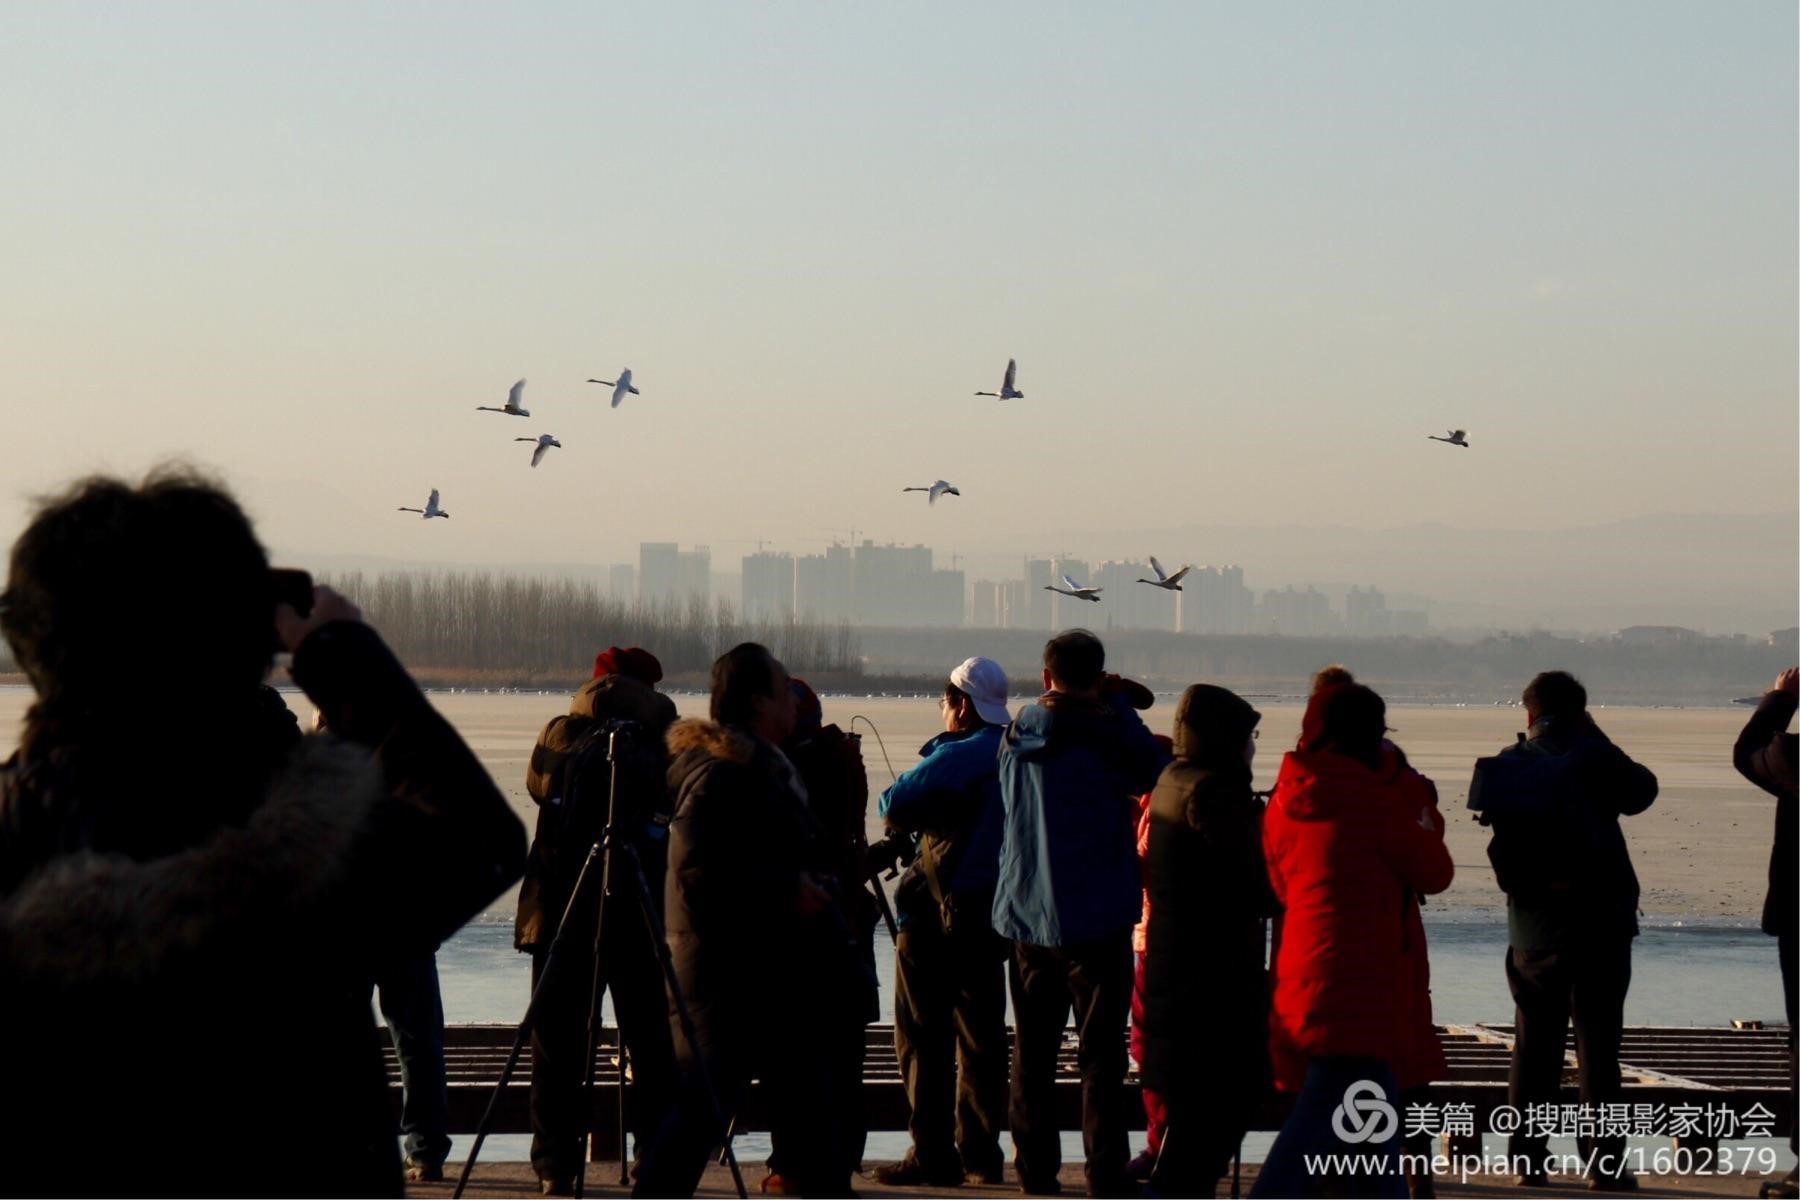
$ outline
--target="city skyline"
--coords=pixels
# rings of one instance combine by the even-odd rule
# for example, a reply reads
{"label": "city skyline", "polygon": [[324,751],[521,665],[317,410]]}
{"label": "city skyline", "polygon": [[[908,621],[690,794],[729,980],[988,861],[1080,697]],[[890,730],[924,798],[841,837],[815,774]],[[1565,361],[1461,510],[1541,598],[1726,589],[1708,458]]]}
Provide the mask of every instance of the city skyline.
{"label": "city skyline", "polygon": [[[1433,629],[1460,634],[1537,629],[1575,634],[1604,633],[1633,625],[1678,625],[1717,635],[1759,635],[1794,624],[1794,517],[1779,513],[1739,517],[1673,515],[1605,525],[1536,530],[1487,530],[1465,535],[1432,525],[1366,532],[1342,528],[1196,528],[1135,531],[1125,542],[1128,550],[1151,545],[1170,570],[1189,564],[1237,563],[1258,591],[1318,587],[1340,607],[1352,588],[1375,586],[1395,611],[1429,610]],[[625,549],[614,544],[587,558],[500,561],[364,555],[273,545],[276,560],[328,573],[424,570],[430,572],[496,571],[516,576],[594,579],[610,594],[636,596],[642,542]],[[849,556],[849,543],[822,539],[793,544],[768,538],[702,541],[710,593],[740,602],[742,556],[771,548],[805,558],[815,592],[832,577],[822,560],[829,552]],[[961,568],[971,591],[976,581],[1000,582],[1019,575],[1023,560],[1057,555],[949,549],[931,546],[935,566]],[[1061,555],[1079,562],[1129,561],[1137,574],[1147,556],[1119,555],[1119,541],[1076,534],[1064,543],[1088,552]],[[847,568],[839,567],[836,599],[817,607],[838,612],[848,604]],[[694,554],[697,547],[662,542],[671,554]],[[1142,591],[1151,603],[1154,589],[1136,584],[1126,592]],[[1045,571],[1031,590],[1053,581]]]}
{"label": "city skyline", "polygon": [[[970,578],[960,568],[939,566],[932,547],[863,541],[853,545],[836,542],[817,555],[765,548],[741,556],[737,573],[711,571],[711,549],[701,545],[682,550],[677,543],[641,543],[638,564],[610,564],[606,569],[609,596],[630,603],[661,605],[729,600],[746,620],[805,619],[861,625],[919,628],[1057,629],[1076,625],[1180,633],[1288,633],[1305,636],[1346,633],[1352,636],[1418,635],[1430,630],[1425,611],[1391,610],[1378,587],[1351,586],[1339,608],[1313,585],[1264,589],[1260,596],[1246,583],[1242,566],[1193,565],[1180,590],[1163,590],[1140,582],[1152,569],[1147,561],[1107,559],[1095,565],[1071,556],[1023,560],[1017,579]],[[1049,585],[1066,574],[1108,593],[1095,607],[1054,591]]]}

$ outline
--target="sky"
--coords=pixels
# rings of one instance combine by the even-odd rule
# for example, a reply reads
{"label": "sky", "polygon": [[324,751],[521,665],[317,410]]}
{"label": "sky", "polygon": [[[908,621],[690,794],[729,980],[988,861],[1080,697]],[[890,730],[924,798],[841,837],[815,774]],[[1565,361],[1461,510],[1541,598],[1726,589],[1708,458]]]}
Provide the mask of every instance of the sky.
{"label": "sky", "polygon": [[[1285,4],[16,4],[0,7],[0,136],[11,169],[0,195],[0,310],[10,436],[0,440],[0,536],[11,542],[34,496],[91,470],[133,473],[175,457],[215,470],[243,496],[278,554],[365,554],[441,562],[595,562],[633,558],[640,539],[710,543],[716,562],[765,542],[800,552],[856,535],[996,554],[1054,553],[1058,536],[1174,526],[1525,529],[1596,524],[1661,513],[1784,514],[1796,509],[1800,30],[1792,3],[1385,3]],[[595,384],[629,365],[642,392],[614,411]],[[523,376],[529,420],[477,412]],[[933,506],[899,489],[942,477],[963,491]],[[564,442],[534,471],[519,437],[547,432]],[[435,486],[451,521],[398,514]],[[1025,399],[987,400],[1012,356]],[[1424,440],[1452,426],[1469,430],[1467,451]]]}

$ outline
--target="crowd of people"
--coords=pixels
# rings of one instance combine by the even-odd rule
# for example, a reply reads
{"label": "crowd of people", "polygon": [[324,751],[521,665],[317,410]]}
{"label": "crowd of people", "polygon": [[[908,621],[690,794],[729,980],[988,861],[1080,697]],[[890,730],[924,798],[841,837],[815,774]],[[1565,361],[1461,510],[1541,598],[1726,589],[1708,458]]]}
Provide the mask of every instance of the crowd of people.
{"label": "crowd of people", "polygon": [[[628,1062],[637,1196],[687,1196],[744,1118],[770,1130],[765,1194],[848,1196],[864,1160],[863,1053],[877,1005],[876,941],[884,914],[893,927],[895,1047],[910,1113],[911,1148],[876,1179],[937,1190],[1003,1182],[1008,1155],[1025,1194],[1060,1191],[1059,1053],[1073,1021],[1087,1194],[1211,1195],[1262,1114],[1286,1113],[1251,1195],[1432,1195],[1431,1175],[1400,1170],[1400,1133],[1348,1147],[1333,1114],[1359,1086],[1401,1105],[1447,1073],[1434,1025],[1423,905],[1453,881],[1437,790],[1389,737],[1383,698],[1338,666],[1316,676],[1296,746],[1282,749],[1271,789],[1255,788],[1261,713],[1225,687],[1187,687],[1163,736],[1144,722],[1153,694],[1108,670],[1101,640],[1081,629],[1048,640],[1037,698],[1011,709],[1006,671],[980,656],[952,668],[938,702],[944,728],[873,802],[889,836],[867,844],[869,786],[858,737],[824,721],[818,696],[760,644],[736,645],[713,664],[708,718],[678,719],[650,650],[613,647],[533,748],[525,781],[538,818],[531,844],[494,783],[347,599],[324,587],[298,598],[277,583],[249,521],[228,494],[203,478],[162,473],[137,486],[96,478],[45,504],[13,549],[0,627],[36,693],[15,756],[0,769],[0,963],[11,1019],[0,1031],[0,1073],[34,1091],[0,1126],[13,1188],[43,1194],[110,1192],[386,1194],[441,1175],[449,1144],[443,1096],[443,1019],[432,955],[441,941],[521,879],[514,944],[531,956],[531,1162],[545,1195],[574,1194],[587,1150],[594,1005],[609,991]],[[1639,886],[1619,822],[1653,804],[1658,780],[1600,730],[1574,677],[1548,670],[1523,688],[1527,732],[1476,767],[1470,793],[1508,909],[1505,973],[1517,1010],[1508,1100],[1517,1107],[1558,1098],[1566,1030],[1574,1022],[1583,1102],[1614,1103]],[[1736,768],[1777,799],[1765,929],[1777,937],[1791,1034],[1796,986],[1796,671],[1783,672],[1734,747]],[[371,988],[400,1050],[406,1097],[400,1130],[388,1106]],[[277,651],[322,719],[306,735],[266,679]],[[1320,1178],[1317,1156],[1350,1147],[1389,1168],[1363,1177]],[[156,713],[126,703],[116,673],[128,661],[160,681]],[[1131,1156],[1127,1053],[1137,1057],[1149,1149]],[[1520,1134],[1511,1146],[1525,1187],[1546,1183],[1546,1143]],[[1616,1156],[1591,1186],[1631,1191],[1636,1180]],[[899,857],[891,914],[875,872]]]}

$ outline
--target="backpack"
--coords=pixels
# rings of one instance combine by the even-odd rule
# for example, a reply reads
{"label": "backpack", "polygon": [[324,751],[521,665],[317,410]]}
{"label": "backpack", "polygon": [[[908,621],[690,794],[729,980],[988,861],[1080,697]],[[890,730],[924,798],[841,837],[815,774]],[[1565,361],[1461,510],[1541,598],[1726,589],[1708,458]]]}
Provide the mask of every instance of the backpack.
{"label": "backpack", "polygon": [[558,771],[554,805],[540,810],[550,819],[539,824],[538,841],[547,844],[549,869],[564,891],[572,887],[593,844],[603,836],[613,797],[613,763],[608,760],[608,746],[615,733],[618,811],[614,831],[636,848],[653,896],[660,902],[667,833],[672,811],[667,782],[668,759],[661,736],[639,722],[570,717],[573,742]]}

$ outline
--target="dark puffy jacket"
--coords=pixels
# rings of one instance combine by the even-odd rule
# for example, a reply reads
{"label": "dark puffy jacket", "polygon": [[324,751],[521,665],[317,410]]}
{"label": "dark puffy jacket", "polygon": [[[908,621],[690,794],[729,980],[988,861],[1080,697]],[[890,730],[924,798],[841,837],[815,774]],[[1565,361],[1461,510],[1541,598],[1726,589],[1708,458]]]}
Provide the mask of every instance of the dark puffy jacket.
{"label": "dark puffy jacket", "polygon": [[1482,818],[1495,829],[1488,850],[1500,887],[1508,894],[1509,940],[1519,950],[1557,950],[1592,938],[1631,937],[1638,933],[1636,917],[1640,888],[1618,818],[1646,811],[1658,795],[1655,773],[1629,758],[1585,715],[1541,719],[1514,745],[1500,751],[1501,769],[1471,785],[1471,806],[1481,805]]}
{"label": "dark puffy jacket", "polygon": [[841,904],[859,939],[872,929],[879,915],[872,896],[863,883],[866,876],[868,784],[859,737],[831,724],[788,743],[783,749],[800,776],[806,793],[807,808],[821,839],[821,852],[836,880]]}
{"label": "dark puffy jacket", "polygon": [[1772,935],[1792,935],[1800,931],[1800,836],[1797,826],[1797,769],[1800,765],[1796,734],[1785,731],[1796,710],[1796,697],[1793,693],[1774,691],[1767,693],[1734,745],[1734,765],[1749,780],[1776,798],[1775,832],[1769,867],[1769,884],[1762,915],[1762,930]]}
{"label": "dark puffy jacket", "polygon": [[1265,1035],[1269,999],[1264,954],[1264,920],[1275,912],[1261,845],[1261,804],[1251,792],[1252,776],[1241,749],[1258,717],[1248,704],[1221,689],[1207,689],[1220,695],[1203,734],[1176,724],[1177,758],[1164,769],[1149,802],[1149,840],[1145,868],[1149,910],[1144,969],[1143,1070],[1146,1084],[1172,1099],[1197,1088],[1254,1101],[1269,1082]]}
{"label": "dark puffy jacket", "polygon": [[1168,758],[1123,694],[1095,701],[1054,692],[1020,711],[1003,736],[998,761],[1005,822],[992,926],[1003,937],[1040,946],[1071,946],[1132,928],[1141,910],[1141,880],[1135,847],[1135,797],[1151,789]]}
{"label": "dark puffy jacket", "polygon": [[1429,784],[1385,749],[1378,767],[1331,751],[1291,752],[1284,757],[1264,821],[1263,841],[1271,887],[1284,911],[1276,960],[1270,1045],[1279,1087],[1297,1090],[1309,1058],[1331,1056],[1376,1057],[1395,1064],[1405,1059],[1419,1035],[1412,954],[1416,915],[1408,916],[1408,896],[1434,894],[1448,887],[1455,873]]}
{"label": "dark puffy jacket", "polygon": [[848,924],[835,904],[807,916],[799,911],[803,875],[828,875],[832,864],[794,782],[798,775],[780,752],[762,740],[705,720],[683,719],[671,726],[666,740],[672,761],[667,775],[673,803],[665,894],[667,940],[701,1046],[677,1045],[684,1059],[697,1050],[719,1064],[719,1077],[744,1069],[767,1034],[776,1005],[783,1009],[782,1024],[793,1024],[795,1009],[824,1010],[844,998],[847,981],[862,978]]}
{"label": "dark puffy jacket", "polygon": [[[540,734],[527,767],[526,788],[539,811],[515,917],[515,947],[523,952],[549,946],[586,853],[606,825],[610,775],[603,741],[597,742],[582,763],[580,780],[569,779],[570,755],[610,720],[633,721],[642,727],[642,734],[621,758],[620,785],[632,801],[630,834],[638,848],[653,895],[660,896],[668,814],[666,732],[677,716],[673,701],[637,679],[623,674],[610,674],[588,681],[573,696],[569,713],[552,719]],[[581,804],[572,810],[564,790],[574,781]]]}
{"label": "dark puffy jacket", "polygon": [[857,948],[860,988],[850,993],[853,1001],[845,1010],[865,1025],[880,1019],[873,933],[881,911],[866,885],[868,784],[859,735],[847,734],[833,723],[788,743],[783,749],[800,776],[806,792],[808,811],[820,835],[820,852],[833,882],[838,903]]}
{"label": "dark puffy jacket", "polygon": [[[233,729],[227,716],[192,735],[205,741],[205,772],[169,748],[182,731],[162,722],[95,731],[30,729],[20,753],[0,771],[0,856],[9,864],[0,909],[0,976],[9,1018],[0,1029],[0,1078],[31,1081],[33,1103],[12,1106],[0,1134],[10,1190],[40,1195],[108,1189],[80,1166],[94,1155],[96,1087],[124,1119],[107,1123],[107,1152],[133,1164],[130,1189],[147,1194],[399,1195],[403,1184],[368,983],[384,958],[426,954],[518,878],[524,854],[523,828],[467,746],[433,709],[369,628],[340,622],[315,631],[294,656],[293,675],[324,714],[332,734],[296,739],[286,717],[266,709]],[[269,1173],[269,1137],[272,1129],[307,1129],[305,1150]],[[165,830],[139,841],[145,811],[167,811],[186,844]],[[170,1153],[198,1135],[203,1152]],[[194,812],[215,814],[211,828],[196,827]]]}

